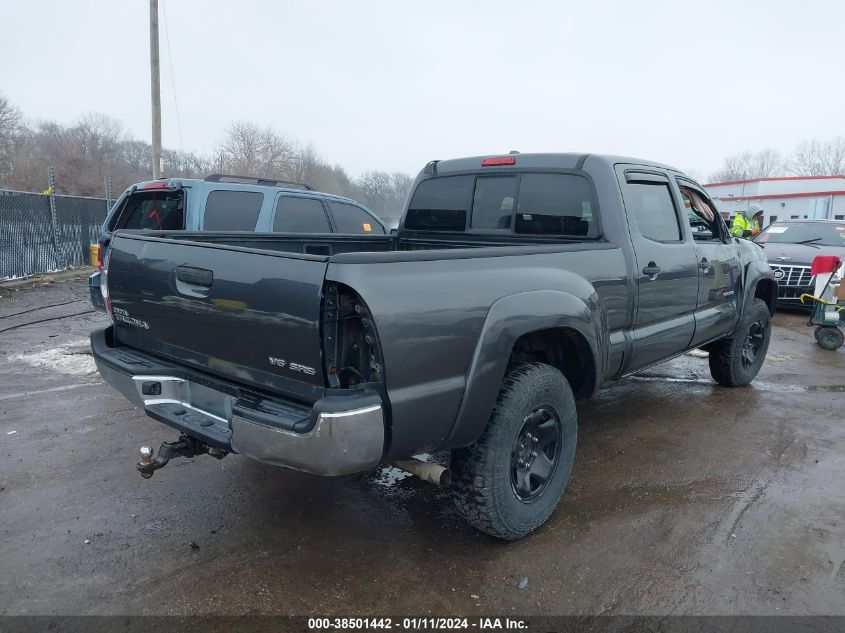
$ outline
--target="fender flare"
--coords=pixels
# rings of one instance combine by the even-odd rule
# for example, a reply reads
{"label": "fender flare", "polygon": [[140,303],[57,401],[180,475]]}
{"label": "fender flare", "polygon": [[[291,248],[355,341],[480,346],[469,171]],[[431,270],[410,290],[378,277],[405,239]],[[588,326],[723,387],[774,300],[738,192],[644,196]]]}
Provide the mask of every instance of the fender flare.
{"label": "fender flare", "polygon": [[482,433],[489,419],[502,384],[514,345],[522,335],[553,328],[569,328],[580,334],[587,343],[592,356],[595,375],[591,377],[595,390],[600,384],[606,357],[597,350],[607,350],[607,327],[595,293],[585,301],[570,293],[552,290],[539,290],[509,295],[498,300],[490,307],[468,368],[465,391],[452,430],[444,444],[449,447],[466,445],[476,440]]}
{"label": "fender flare", "polygon": [[768,264],[755,260],[746,264],[744,278],[741,317],[745,314],[747,306],[752,304],[757,292],[757,288],[761,281],[765,281],[773,286],[773,301],[768,307],[773,315],[777,305],[778,285]]}

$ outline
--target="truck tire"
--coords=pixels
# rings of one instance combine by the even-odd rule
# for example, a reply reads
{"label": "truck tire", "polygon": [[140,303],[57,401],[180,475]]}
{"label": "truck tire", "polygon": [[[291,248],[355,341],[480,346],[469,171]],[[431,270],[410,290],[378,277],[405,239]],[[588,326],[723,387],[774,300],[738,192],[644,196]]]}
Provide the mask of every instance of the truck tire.
{"label": "truck tire", "polygon": [[765,301],[755,298],[732,336],[708,345],[710,371],[714,380],[721,385],[733,387],[747,385],[755,378],[763,364],[770,341],[771,329],[771,315]]}
{"label": "truck tire", "polygon": [[845,343],[845,337],[842,332],[838,327],[826,326],[820,326],[814,331],[815,338],[819,346],[826,350],[835,351]]}
{"label": "truck tire", "polygon": [[573,393],[567,381],[560,371],[544,363],[527,363],[514,366],[506,376],[489,421],[481,437],[472,445],[453,451],[451,461],[452,482],[451,488],[458,510],[472,526],[502,540],[515,540],[525,536],[542,525],[554,511],[568,481],[573,466],[577,434],[577,418]]}

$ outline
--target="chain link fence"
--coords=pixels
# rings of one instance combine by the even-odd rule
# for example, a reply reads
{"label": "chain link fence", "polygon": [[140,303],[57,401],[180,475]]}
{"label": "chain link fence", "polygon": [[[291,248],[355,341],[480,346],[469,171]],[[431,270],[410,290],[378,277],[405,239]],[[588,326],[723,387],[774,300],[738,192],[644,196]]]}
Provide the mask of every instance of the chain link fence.
{"label": "chain link fence", "polygon": [[89,244],[97,242],[102,224],[113,201],[102,198],[93,198],[42,194],[7,190],[0,190],[0,279],[18,278],[41,273],[53,272],[76,266],[87,264],[89,260]]}

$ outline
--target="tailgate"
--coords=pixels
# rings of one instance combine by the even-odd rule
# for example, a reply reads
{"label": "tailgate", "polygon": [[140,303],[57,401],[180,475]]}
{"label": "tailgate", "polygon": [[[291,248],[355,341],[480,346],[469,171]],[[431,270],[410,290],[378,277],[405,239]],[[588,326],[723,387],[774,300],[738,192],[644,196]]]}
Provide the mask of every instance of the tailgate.
{"label": "tailgate", "polygon": [[235,381],[312,402],[322,396],[325,384],[320,333],[321,294],[328,258],[150,236],[118,233],[113,239],[109,255],[107,279],[117,342]]}

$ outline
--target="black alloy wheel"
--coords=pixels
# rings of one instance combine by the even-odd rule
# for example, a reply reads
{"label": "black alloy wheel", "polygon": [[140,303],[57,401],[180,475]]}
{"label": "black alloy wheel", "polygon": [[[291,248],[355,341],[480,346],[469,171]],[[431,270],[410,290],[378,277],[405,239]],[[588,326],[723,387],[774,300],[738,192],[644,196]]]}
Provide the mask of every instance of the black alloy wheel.
{"label": "black alloy wheel", "polygon": [[562,430],[559,417],[552,407],[544,405],[537,408],[524,418],[522,429],[517,436],[513,446],[511,462],[511,483],[515,494],[520,501],[530,502],[541,494],[554,474],[561,453],[562,441]]}

